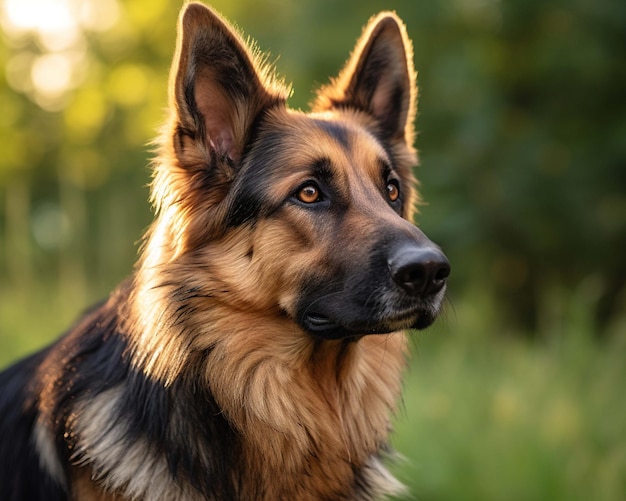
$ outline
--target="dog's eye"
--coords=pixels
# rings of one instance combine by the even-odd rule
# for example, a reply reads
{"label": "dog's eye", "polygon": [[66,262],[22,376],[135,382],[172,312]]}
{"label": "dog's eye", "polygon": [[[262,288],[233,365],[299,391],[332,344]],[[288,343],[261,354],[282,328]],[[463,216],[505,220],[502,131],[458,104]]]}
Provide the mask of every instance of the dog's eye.
{"label": "dog's eye", "polygon": [[319,188],[314,184],[310,183],[305,185],[300,189],[296,195],[296,198],[303,203],[310,204],[318,202],[321,200],[321,194]]}
{"label": "dog's eye", "polygon": [[400,193],[398,182],[394,180],[390,181],[389,181],[386,187],[387,191],[387,195],[390,201],[393,202],[397,201],[399,197]]}

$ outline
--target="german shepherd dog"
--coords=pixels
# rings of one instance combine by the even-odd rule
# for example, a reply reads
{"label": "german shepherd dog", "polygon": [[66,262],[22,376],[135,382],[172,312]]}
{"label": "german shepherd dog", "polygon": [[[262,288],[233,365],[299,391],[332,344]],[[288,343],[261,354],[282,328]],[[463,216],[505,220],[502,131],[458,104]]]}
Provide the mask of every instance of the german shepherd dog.
{"label": "german shepherd dog", "polygon": [[401,487],[381,463],[389,451],[390,416],[397,407],[408,345],[403,329],[428,327],[440,311],[450,267],[442,251],[411,223],[416,198],[412,169],[417,160],[413,146],[416,91],[411,46],[402,20],[387,11],[371,18],[341,74],[317,92],[309,114],[286,107],[289,89],[276,78],[267,63],[225,20],[204,5],[192,3],[183,8],[170,80],[169,117],[158,143],[151,194],[156,216],[147,233],[134,273],[106,301],[92,309],[56,343],[5,370],[0,377],[0,498],[4,500],[371,500],[399,492]]}

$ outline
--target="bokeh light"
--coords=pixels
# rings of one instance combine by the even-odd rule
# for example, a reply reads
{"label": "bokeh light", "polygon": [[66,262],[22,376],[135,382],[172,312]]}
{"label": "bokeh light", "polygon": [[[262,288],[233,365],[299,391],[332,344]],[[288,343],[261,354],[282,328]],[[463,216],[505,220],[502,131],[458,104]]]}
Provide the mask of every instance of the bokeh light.
{"label": "bokeh light", "polygon": [[2,6],[1,26],[8,41],[16,46],[26,46],[33,41],[39,53],[35,53],[31,50],[19,51],[7,62],[7,79],[12,88],[27,95],[41,107],[49,111],[58,111],[66,105],[68,94],[83,83],[85,72],[80,70],[84,67],[87,48],[85,38],[90,31],[107,31],[117,22],[119,15],[119,6],[116,0],[5,0]]}

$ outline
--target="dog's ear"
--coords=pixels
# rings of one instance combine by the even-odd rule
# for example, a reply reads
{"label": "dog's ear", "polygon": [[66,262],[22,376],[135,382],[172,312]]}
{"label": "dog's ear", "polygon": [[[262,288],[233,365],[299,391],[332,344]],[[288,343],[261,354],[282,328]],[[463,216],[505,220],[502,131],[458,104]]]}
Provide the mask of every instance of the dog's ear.
{"label": "dog's ear", "polygon": [[350,58],[337,78],[319,91],[313,106],[314,111],[323,111],[339,108],[352,108],[369,113],[376,121],[381,134],[385,139],[394,140],[402,139],[410,146],[413,141],[413,121],[415,114],[417,88],[416,90],[412,45],[403,23],[394,12],[382,12],[371,19],[365,28]]}
{"label": "dog's ear", "polygon": [[190,140],[197,145],[202,143],[209,157],[235,165],[240,158],[248,136],[251,125],[261,110],[287,98],[287,90],[274,80],[269,68],[249,49],[236,30],[214,12],[202,4],[191,3],[182,10],[179,22],[177,48],[170,79],[170,105],[175,112],[177,121],[175,147],[179,156],[184,158],[185,149]]}

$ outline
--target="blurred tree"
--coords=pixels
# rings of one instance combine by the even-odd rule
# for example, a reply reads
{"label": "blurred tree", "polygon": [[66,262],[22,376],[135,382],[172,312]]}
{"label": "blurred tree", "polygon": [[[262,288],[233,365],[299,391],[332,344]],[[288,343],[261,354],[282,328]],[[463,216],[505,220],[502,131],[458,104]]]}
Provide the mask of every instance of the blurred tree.
{"label": "blurred tree", "polygon": [[438,101],[442,92],[425,101],[437,112],[443,108],[447,130],[434,139],[438,158],[446,155],[449,177],[456,180],[450,188],[455,204],[446,209],[451,214],[469,212],[467,220],[444,236],[455,253],[455,234],[469,233],[472,264],[495,286],[496,298],[507,311],[504,322],[514,320],[532,333],[553,315],[550,294],[582,287],[601,329],[624,307],[626,232],[626,117],[623,90],[626,79],[623,51],[626,41],[624,25],[626,6],[617,2],[548,2],[530,0],[502,2],[497,31],[489,31],[483,20],[469,35],[459,26],[450,45],[455,55],[444,52],[433,59],[435,79],[442,60],[451,59],[450,69],[471,80],[453,110]]}

